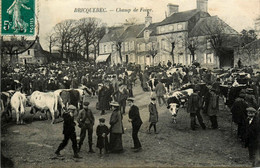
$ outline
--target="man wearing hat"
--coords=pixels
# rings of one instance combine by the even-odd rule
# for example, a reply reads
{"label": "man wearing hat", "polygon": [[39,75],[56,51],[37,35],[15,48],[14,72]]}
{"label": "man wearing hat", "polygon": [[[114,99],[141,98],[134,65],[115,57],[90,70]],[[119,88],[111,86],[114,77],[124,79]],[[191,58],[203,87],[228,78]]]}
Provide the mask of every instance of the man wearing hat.
{"label": "man wearing hat", "polygon": [[260,165],[255,165],[257,152],[259,152],[259,148],[260,130],[260,123],[259,118],[257,112],[257,110],[252,107],[250,107],[246,109],[248,117],[247,119],[246,126],[245,143],[245,147],[248,147],[249,153],[249,158],[253,163],[253,168],[254,166],[258,166]]}
{"label": "man wearing hat", "polygon": [[235,122],[238,126],[237,133],[238,139],[239,137],[242,141],[243,143],[245,140],[244,136],[245,130],[245,126],[247,115],[246,109],[248,108],[248,104],[244,99],[246,94],[244,90],[242,89],[239,94],[239,97],[236,99],[231,108],[232,118],[233,122]]}
{"label": "man wearing hat", "polygon": [[253,89],[251,88],[247,88],[246,90],[245,101],[248,103],[249,107],[257,108],[257,102],[255,97],[253,93]]}
{"label": "man wearing hat", "polygon": [[135,152],[137,152],[141,150],[141,146],[142,147],[138,137],[138,133],[143,122],[142,121],[140,116],[139,109],[135,104],[134,106],[134,98],[132,97],[130,97],[127,99],[130,107],[129,114],[129,122],[133,123],[132,124],[132,136],[134,144],[134,147],[131,149],[135,149]]}
{"label": "man wearing hat", "polygon": [[76,109],[76,107],[72,105],[71,104],[68,108],[68,111],[63,114],[64,121],[63,128],[64,140],[62,142],[59,146],[55,153],[56,155],[60,155],[60,151],[68,144],[69,139],[71,139],[72,143],[72,147],[74,152],[74,158],[81,158],[78,155],[77,147],[77,143],[76,136],[75,127],[76,123],[74,121],[74,113]]}
{"label": "man wearing hat", "polygon": [[88,108],[89,102],[84,102],[83,105],[83,109],[79,111],[78,119],[77,120],[81,129],[80,136],[79,146],[78,151],[80,151],[81,147],[86,136],[86,132],[88,129],[88,137],[89,149],[89,153],[94,153],[93,149],[92,148],[92,142],[93,128],[95,121],[95,119],[91,110],[89,109]]}
{"label": "man wearing hat", "polygon": [[205,131],[206,127],[203,121],[203,119],[200,113],[200,109],[202,108],[202,98],[199,94],[199,85],[195,85],[194,89],[194,93],[191,94],[188,99],[188,103],[187,112],[190,113],[191,123],[191,129],[194,130],[196,129],[196,116],[198,120],[203,130],[204,129]]}

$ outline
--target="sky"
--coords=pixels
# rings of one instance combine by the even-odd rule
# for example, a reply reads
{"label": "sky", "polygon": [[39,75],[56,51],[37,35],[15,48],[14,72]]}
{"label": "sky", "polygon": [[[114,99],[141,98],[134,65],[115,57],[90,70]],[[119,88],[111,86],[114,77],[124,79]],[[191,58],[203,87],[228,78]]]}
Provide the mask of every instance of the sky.
{"label": "sky", "polygon": [[[137,19],[139,23],[144,23],[144,19],[147,13],[146,10],[151,10],[150,15],[152,18],[153,23],[162,21],[165,17],[165,13],[167,10],[167,4],[169,3],[179,5],[179,12],[194,9],[196,8],[196,0],[37,0],[39,8],[38,14],[40,41],[44,49],[48,51],[48,45],[46,40],[47,34],[51,32],[56,24],[66,19],[78,19],[86,17],[95,17],[100,19],[109,26],[118,25],[125,22],[125,20],[133,17]],[[254,29],[255,20],[260,14],[260,0],[208,0],[208,11],[211,16],[218,16],[232,27],[239,32],[244,29]],[[89,11],[87,12],[75,12],[79,8]]]}

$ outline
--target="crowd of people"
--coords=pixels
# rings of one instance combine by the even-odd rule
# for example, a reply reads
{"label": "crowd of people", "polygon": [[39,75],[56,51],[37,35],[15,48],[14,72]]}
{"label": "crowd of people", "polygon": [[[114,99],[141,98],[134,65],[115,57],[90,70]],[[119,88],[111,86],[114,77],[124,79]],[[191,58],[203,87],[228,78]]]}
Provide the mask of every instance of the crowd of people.
{"label": "crowd of people", "polygon": [[[248,147],[250,159],[255,161],[259,146],[260,119],[259,115],[260,93],[260,74],[253,71],[252,67],[241,67],[236,66],[230,70],[201,68],[198,63],[190,66],[168,64],[151,67],[147,67],[143,70],[138,66],[134,64],[130,66],[124,65],[115,65],[111,67],[104,65],[100,65],[94,66],[87,63],[74,62],[64,64],[54,63],[40,66],[32,65],[28,65],[14,68],[6,67],[2,68],[2,83],[1,87],[2,91],[9,90],[15,88],[20,88],[23,93],[30,94],[36,90],[44,92],[60,89],[78,88],[80,84],[91,88],[92,94],[98,96],[96,107],[102,115],[106,114],[106,110],[113,109],[109,123],[110,127],[106,127],[104,118],[101,118],[96,133],[98,137],[97,146],[102,154],[103,149],[107,152],[123,152],[122,138],[123,130],[122,116],[126,113],[125,109],[128,101],[130,106],[129,116],[129,120],[132,124],[132,135],[134,143],[134,149],[139,152],[142,146],[138,137],[138,133],[142,123],[139,113],[139,109],[134,103],[134,95],[133,88],[136,84],[138,78],[144,91],[154,91],[155,96],[151,96],[151,102],[148,107],[150,116],[149,120],[150,124],[148,133],[151,133],[152,126],[157,134],[156,125],[158,121],[158,113],[156,105],[156,98],[160,106],[168,105],[165,99],[165,94],[181,89],[185,86],[192,86],[194,91],[188,99],[187,104],[187,110],[190,114],[191,124],[191,129],[195,131],[198,126],[196,123],[196,117],[202,129],[207,129],[200,112],[207,114],[210,120],[212,129],[218,129],[219,98],[224,96],[227,103],[231,110],[233,120],[238,126],[238,136],[245,147]],[[90,109],[88,108],[89,102],[84,97],[82,103],[83,107],[79,112],[77,120],[81,129],[79,143],[76,141],[74,116],[73,113],[77,108],[72,105],[68,107],[67,112],[63,114],[64,122],[64,139],[55,153],[59,156],[61,151],[65,146],[71,138],[75,157],[79,157],[78,155],[88,130],[89,153],[94,152],[92,146],[92,140],[93,128],[95,119]],[[242,86],[237,97],[235,96],[232,104],[230,99],[232,87],[239,87]],[[229,89],[226,94],[222,91],[221,85]],[[200,87],[202,84],[206,86],[206,91]],[[153,83],[148,83],[153,80]]]}

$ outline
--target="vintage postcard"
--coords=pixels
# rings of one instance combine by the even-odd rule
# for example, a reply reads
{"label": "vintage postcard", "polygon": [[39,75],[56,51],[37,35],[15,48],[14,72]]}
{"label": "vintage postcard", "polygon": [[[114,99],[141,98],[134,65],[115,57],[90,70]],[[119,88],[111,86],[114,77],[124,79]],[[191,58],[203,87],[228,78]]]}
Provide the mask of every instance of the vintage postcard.
{"label": "vintage postcard", "polygon": [[260,167],[260,43],[260,0],[82,0],[2,0],[0,13],[1,55],[1,167],[152,167]]}

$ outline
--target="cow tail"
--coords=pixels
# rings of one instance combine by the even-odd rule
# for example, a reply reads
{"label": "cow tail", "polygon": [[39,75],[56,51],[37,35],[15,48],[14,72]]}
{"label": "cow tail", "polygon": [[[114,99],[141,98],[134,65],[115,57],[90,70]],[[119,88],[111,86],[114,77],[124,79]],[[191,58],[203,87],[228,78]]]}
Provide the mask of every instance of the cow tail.
{"label": "cow tail", "polygon": [[20,108],[21,115],[22,113],[23,115],[25,111],[24,107],[23,100],[22,96],[19,96]]}

